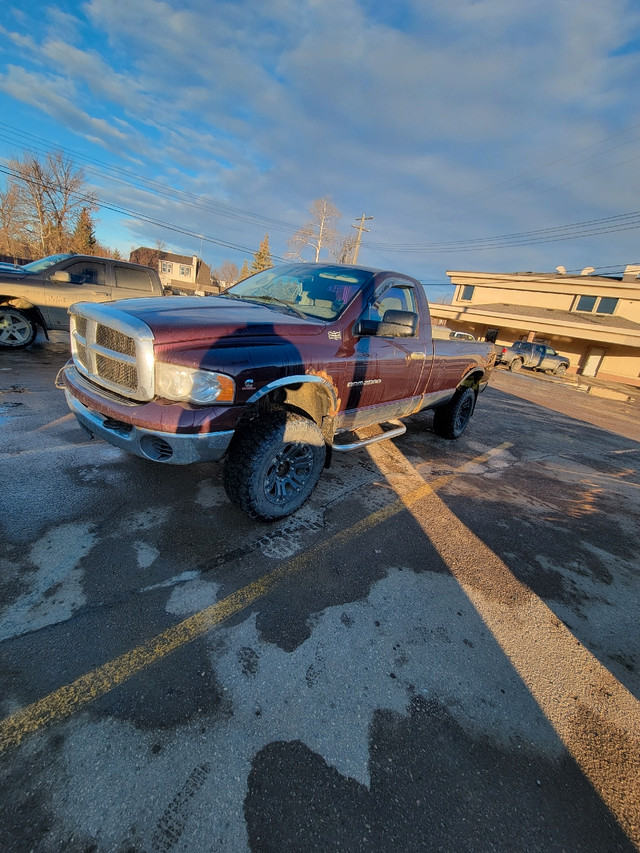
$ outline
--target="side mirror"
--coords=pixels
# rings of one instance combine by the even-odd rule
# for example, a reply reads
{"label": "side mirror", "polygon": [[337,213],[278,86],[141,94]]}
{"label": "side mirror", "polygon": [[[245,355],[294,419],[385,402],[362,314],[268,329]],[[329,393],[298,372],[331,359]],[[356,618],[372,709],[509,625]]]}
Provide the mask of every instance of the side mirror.
{"label": "side mirror", "polygon": [[412,337],[416,335],[418,326],[418,314],[408,311],[389,309],[385,313],[376,333],[379,336],[408,337]]}
{"label": "side mirror", "polygon": [[70,273],[60,270],[56,270],[52,275],[50,280],[61,283],[70,283],[71,279]]}
{"label": "side mirror", "polygon": [[373,336],[377,335],[380,324],[380,320],[365,319],[361,318],[354,324],[353,333],[356,336]]}

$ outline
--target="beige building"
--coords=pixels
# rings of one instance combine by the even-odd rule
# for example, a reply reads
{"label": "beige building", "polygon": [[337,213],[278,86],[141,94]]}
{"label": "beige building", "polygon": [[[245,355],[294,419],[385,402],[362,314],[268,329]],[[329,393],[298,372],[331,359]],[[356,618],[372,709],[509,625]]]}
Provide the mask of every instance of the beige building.
{"label": "beige building", "polygon": [[136,263],[144,264],[157,269],[163,287],[171,289],[174,293],[199,294],[217,292],[217,288],[212,287],[210,267],[196,255],[188,256],[175,254],[147,247],[140,247],[130,252],[130,260]]}
{"label": "beige building", "polygon": [[456,287],[452,304],[431,303],[431,312],[436,322],[445,323],[451,329],[469,332],[478,338],[509,345],[518,339],[546,343],[570,359],[569,372],[640,386],[640,266],[628,266],[620,278],[593,275],[593,268],[587,268],[579,275],[568,275],[561,266],[556,273],[491,273],[464,271],[447,271],[448,276]]}
{"label": "beige building", "polygon": [[158,261],[158,270],[162,284],[176,291],[182,290],[188,294],[196,292],[211,292],[211,278],[209,266],[196,256],[184,256],[160,251]]}

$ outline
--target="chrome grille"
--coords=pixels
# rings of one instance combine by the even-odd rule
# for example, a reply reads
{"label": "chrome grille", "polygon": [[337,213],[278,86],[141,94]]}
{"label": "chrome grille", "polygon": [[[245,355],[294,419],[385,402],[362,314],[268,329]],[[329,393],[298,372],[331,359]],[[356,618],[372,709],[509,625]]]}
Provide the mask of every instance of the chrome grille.
{"label": "chrome grille", "polygon": [[79,372],[93,382],[128,399],[139,401],[152,400],[154,392],[153,334],[148,326],[140,320],[110,305],[89,303],[77,303],[71,312],[71,338],[73,359]]}
{"label": "chrome grille", "polygon": [[96,344],[100,346],[118,353],[135,357],[136,353],[135,340],[129,336],[125,335],[118,331],[100,324],[96,328]]}
{"label": "chrome grille", "polygon": [[96,363],[97,375],[104,380],[134,391],[137,389],[137,370],[135,364],[131,364],[114,360],[113,358],[98,354],[96,356]]}
{"label": "chrome grille", "polygon": [[86,350],[86,346],[82,343],[78,341],[74,355],[76,363],[86,368],[87,360]]}

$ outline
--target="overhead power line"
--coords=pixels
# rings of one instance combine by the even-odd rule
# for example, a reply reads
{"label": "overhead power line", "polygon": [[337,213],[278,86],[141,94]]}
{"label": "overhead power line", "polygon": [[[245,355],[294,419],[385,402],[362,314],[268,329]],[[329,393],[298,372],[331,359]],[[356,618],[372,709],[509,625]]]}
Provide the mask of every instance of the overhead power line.
{"label": "overhead power line", "polygon": [[[62,151],[82,165],[83,170],[87,173],[106,180],[154,195],[168,201],[176,201],[219,216],[265,227],[272,230],[288,233],[295,232],[297,226],[272,217],[268,217],[201,196],[195,193],[169,186],[159,181],[132,174],[125,169],[99,160],[71,149],[56,144],[56,149]],[[22,144],[41,156],[49,154],[51,149],[48,145],[48,141],[34,134],[14,128],[0,121],[0,139],[11,144]],[[15,136],[21,141],[16,143]]]}
{"label": "overhead power line", "polygon": [[[222,240],[198,231],[178,226],[168,222],[154,218],[134,210],[102,201],[98,198],[96,202],[101,209],[105,209],[178,233],[207,242],[247,254],[254,254],[254,249]],[[27,178],[16,172],[0,166],[0,172],[5,174],[17,180],[32,183],[45,189],[56,189],[53,185]],[[81,193],[71,192],[69,193],[80,200],[93,201]],[[284,260],[281,256],[272,255],[273,258],[280,261]]]}
{"label": "overhead power line", "polygon": [[426,243],[422,244],[399,244],[368,242],[367,246],[372,249],[390,252],[407,253],[420,253],[477,251],[562,241],[581,238],[594,235],[640,228],[640,210],[630,213],[537,230],[489,237],[455,241]]}
{"label": "overhead power line", "polygon": [[[555,242],[640,228],[640,211],[625,214],[531,231],[482,238],[424,243],[391,243],[367,241],[367,248],[394,254],[416,254],[484,251]],[[194,193],[167,186],[159,181],[132,175],[126,170],[61,146],[55,148],[78,160],[84,170],[103,179],[154,195],[168,202],[176,202],[217,215],[251,224],[259,224],[269,229],[291,233],[297,230],[295,225],[198,196]],[[253,253],[252,249],[174,224],[104,200],[99,200],[99,207],[182,234],[245,253]],[[0,122],[0,140],[15,142],[9,134],[20,137],[38,155],[51,153],[43,138]],[[20,176],[2,168],[1,171],[16,178]],[[367,231],[362,224],[354,227]]]}

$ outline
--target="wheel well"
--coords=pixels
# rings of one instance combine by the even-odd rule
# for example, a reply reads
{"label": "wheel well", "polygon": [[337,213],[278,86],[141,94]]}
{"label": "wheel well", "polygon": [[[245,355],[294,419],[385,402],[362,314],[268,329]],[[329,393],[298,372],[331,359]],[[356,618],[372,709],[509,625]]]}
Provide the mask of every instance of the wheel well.
{"label": "wheel well", "polygon": [[484,375],[483,371],[477,371],[470,374],[463,379],[457,389],[471,388],[475,393],[477,398],[479,387]]}
{"label": "wheel well", "polygon": [[44,322],[41,314],[38,308],[23,298],[19,297],[0,294],[0,306],[10,306],[22,311],[30,317],[34,323],[38,324],[44,328]]}
{"label": "wheel well", "polygon": [[310,419],[322,428],[324,418],[330,414],[331,408],[331,400],[329,394],[317,383],[303,382],[277,387],[248,407],[242,418],[242,423],[273,409],[287,409],[298,413]]}

